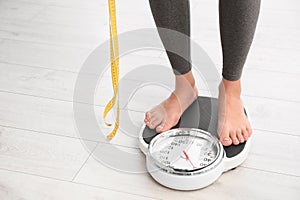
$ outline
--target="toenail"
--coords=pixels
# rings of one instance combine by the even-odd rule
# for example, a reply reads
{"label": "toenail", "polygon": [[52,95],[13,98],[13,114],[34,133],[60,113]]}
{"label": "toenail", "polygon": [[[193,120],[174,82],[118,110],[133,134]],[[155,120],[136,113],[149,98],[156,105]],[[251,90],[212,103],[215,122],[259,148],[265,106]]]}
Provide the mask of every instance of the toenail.
{"label": "toenail", "polygon": [[222,141],[230,141],[230,138],[226,137],[222,139],[224,140]]}
{"label": "toenail", "polygon": [[159,130],[163,129],[163,126],[161,125],[157,127],[157,130]]}

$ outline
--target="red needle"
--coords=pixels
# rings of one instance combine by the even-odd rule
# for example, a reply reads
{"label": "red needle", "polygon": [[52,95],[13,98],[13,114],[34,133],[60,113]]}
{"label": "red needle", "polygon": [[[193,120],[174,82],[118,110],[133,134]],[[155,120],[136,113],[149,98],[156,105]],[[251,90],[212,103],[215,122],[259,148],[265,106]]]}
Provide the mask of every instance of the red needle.
{"label": "red needle", "polygon": [[186,158],[190,163],[193,167],[194,168],[196,168],[191,161],[188,155],[184,149],[183,152]]}

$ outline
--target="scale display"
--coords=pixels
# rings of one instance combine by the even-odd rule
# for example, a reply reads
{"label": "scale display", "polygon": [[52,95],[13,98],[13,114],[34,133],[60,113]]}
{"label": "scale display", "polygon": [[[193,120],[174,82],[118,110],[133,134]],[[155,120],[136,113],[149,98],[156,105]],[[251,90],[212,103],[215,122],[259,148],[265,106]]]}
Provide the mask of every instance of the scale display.
{"label": "scale display", "polygon": [[217,140],[205,132],[200,130],[194,129],[176,129],[165,133],[153,140],[149,149],[149,153],[155,163],[166,170],[168,170],[173,173],[183,174],[190,173],[195,173],[202,169],[206,168],[214,163],[218,156],[220,156],[220,145]]}

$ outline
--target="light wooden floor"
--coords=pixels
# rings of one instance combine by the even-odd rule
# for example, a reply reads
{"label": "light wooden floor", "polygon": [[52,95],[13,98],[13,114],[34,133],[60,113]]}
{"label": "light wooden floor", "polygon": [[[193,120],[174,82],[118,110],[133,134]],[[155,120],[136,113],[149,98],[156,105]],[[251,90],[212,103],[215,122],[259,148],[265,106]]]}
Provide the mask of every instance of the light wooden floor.
{"label": "light wooden floor", "polygon": [[[83,199],[220,199],[224,200],[259,199],[299,199],[300,193],[300,95],[299,91],[300,81],[300,25],[299,21],[300,4],[298,0],[263,0],[257,31],[245,68],[243,78],[244,88],[243,97],[250,113],[255,134],[251,151],[247,161],[235,170],[224,174],[215,184],[202,190],[190,192],[179,192],[162,187],[152,180],[148,174],[130,174],[113,170],[96,161],[84,147],[78,137],[73,114],[73,95],[76,78],[82,64],[91,52],[100,44],[108,39],[107,0],[0,0],[0,189],[0,200]],[[221,63],[221,52],[218,28],[218,16],[217,1],[205,0],[192,0],[192,38],[202,46],[220,69]],[[154,24],[147,0],[117,0],[119,31],[124,32],[140,28],[153,28]],[[168,96],[168,90],[157,88],[157,95],[151,87],[147,87],[132,97],[123,113],[128,109],[132,120],[138,127],[142,125],[144,111]],[[125,73],[134,66],[150,63],[162,63],[167,64],[166,55],[160,52],[150,51],[130,54],[121,59],[121,75]],[[124,149],[137,152],[136,165],[144,167],[145,160],[138,150],[136,138],[127,135],[121,130],[112,142]],[[96,95],[96,109],[99,114],[99,124],[103,124],[101,117],[103,110],[112,93],[109,76],[102,78],[99,91]],[[139,80],[128,79],[123,82],[129,84],[136,84]],[[88,141],[98,150],[97,141]],[[126,120],[121,120],[121,126],[126,124]]]}

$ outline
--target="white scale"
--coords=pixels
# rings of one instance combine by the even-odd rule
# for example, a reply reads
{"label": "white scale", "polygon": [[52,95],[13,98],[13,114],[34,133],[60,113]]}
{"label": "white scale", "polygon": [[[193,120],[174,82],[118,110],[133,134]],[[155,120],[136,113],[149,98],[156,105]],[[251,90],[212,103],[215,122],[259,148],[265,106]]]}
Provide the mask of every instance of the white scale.
{"label": "white scale", "polygon": [[155,130],[149,128],[144,125],[140,131],[139,144],[141,150],[146,156],[146,163],[147,169],[151,176],[159,183],[170,188],[180,190],[191,190],[200,189],[214,183],[220,177],[222,173],[235,168],[244,162],[247,157],[250,147],[252,137],[249,138],[247,142],[236,145],[225,147],[218,141],[217,126],[217,118],[218,102],[216,98],[203,97],[199,97],[183,114],[178,124],[170,130],[158,135]]}

